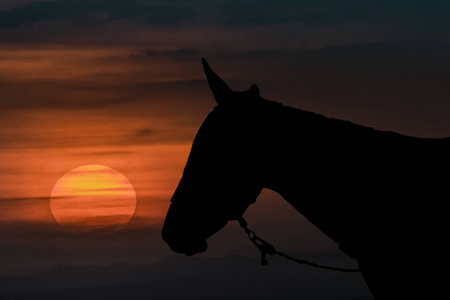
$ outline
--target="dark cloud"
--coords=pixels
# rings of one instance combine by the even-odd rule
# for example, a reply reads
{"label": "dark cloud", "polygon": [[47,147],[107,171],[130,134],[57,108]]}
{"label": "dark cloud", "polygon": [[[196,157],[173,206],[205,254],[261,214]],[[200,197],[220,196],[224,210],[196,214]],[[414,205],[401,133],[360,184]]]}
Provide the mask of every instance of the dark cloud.
{"label": "dark cloud", "polygon": [[[102,1],[82,1],[65,0],[61,1],[42,1],[23,4],[12,8],[8,10],[0,11],[0,28],[7,29],[25,25],[41,21],[52,20],[62,18],[86,16],[102,9]],[[114,3],[117,1],[112,1],[110,2]]]}
{"label": "dark cloud", "polygon": [[[120,111],[148,117],[173,116],[192,112],[188,117],[198,123],[214,104],[201,68],[200,57],[205,56],[212,66],[220,73],[233,89],[240,90],[246,89],[253,83],[259,84],[262,96],[274,100],[278,100],[297,107],[318,110],[326,106],[328,111],[321,112],[336,117],[349,118],[340,114],[340,110],[347,107],[361,116],[361,120],[353,120],[359,123],[371,119],[360,112],[372,110],[382,114],[393,114],[388,118],[397,118],[411,113],[412,119],[404,120],[408,127],[407,132],[412,133],[412,127],[421,128],[419,135],[429,135],[434,126],[442,128],[432,136],[444,134],[448,127],[444,121],[444,112],[449,110],[448,104],[450,69],[450,45],[446,40],[432,39],[394,41],[326,47],[317,49],[294,48],[262,49],[247,51],[224,49],[203,50],[199,48],[181,48],[168,51],[143,50],[137,55],[124,54],[123,60],[128,60],[133,64],[152,64],[164,57],[164,61],[179,70],[187,70],[184,75],[199,79],[193,79],[156,82],[146,81],[134,82],[133,76],[139,79],[156,77],[150,72],[127,75],[127,82],[116,83],[122,75],[117,73],[111,83],[84,80],[58,81],[4,82],[2,105],[1,109],[15,108],[30,109],[58,108],[65,109],[107,109],[111,112]],[[162,128],[143,128],[122,134],[124,138],[136,143],[155,141],[163,137],[166,141],[175,139]],[[21,137],[16,132],[13,138]]]}
{"label": "dark cloud", "polygon": [[169,1],[115,0],[57,0],[25,3],[0,12],[0,28],[7,29],[42,21],[66,18],[77,18],[84,21],[94,21],[96,14],[103,13],[111,20],[131,19],[136,18],[140,20],[141,24],[161,26],[177,26],[184,23],[200,25],[214,25],[225,26],[241,24],[254,25],[289,24],[293,23],[306,24],[312,26],[321,26],[363,23],[367,24],[386,23],[394,23],[410,26],[417,30],[431,32],[448,32],[449,19],[447,13],[450,8],[450,3],[446,1],[390,1],[350,0],[344,1],[322,0],[294,0],[274,1],[266,0],[240,1],[236,0],[228,1]]}
{"label": "dark cloud", "polygon": [[140,137],[148,137],[153,135],[157,133],[157,131],[153,129],[147,128],[141,128],[143,129],[136,130],[134,135],[139,138]]}
{"label": "dark cloud", "polygon": [[449,136],[450,126],[446,114],[450,109],[448,98],[450,91],[448,81],[450,77],[450,61],[449,57],[450,45],[447,41],[427,39],[394,41],[328,47],[317,49],[262,49],[251,51],[228,51],[211,53],[207,58],[216,71],[223,76],[232,89],[241,90],[248,88],[252,83],[258,84],[263,97],[296,107],[321,113],[330,117],[351,120],[357,123],[383,130],[393,130],[404,134],[428,137],[438,137]]}
{"label": "dark cloud", "polygon": [[102,156],[121,155],[129,155],[133,153],[132,151],[91,151],[87,152],[83,152],[71,153],[70,156],[86,156],[84,157],[93,156]]}
{"label": "dark cloud", "polygon": [[178,49],[169,51],[163,51],[145,50],[143,56],[142,55],[138,55],[132,56],[138,59],[141,58],[145,57],[150,58],[159,58],[164,57],[169,58],[175,60],[187,60],[191,61],[198,60],[202,55],[200,49],[190,48],[180,48],[182,49]]}
{"label": "dark cloud", "polygon": [[[169,97],[172,101],[183,100],[182,92],[191,92],[200,86],[204,88],[205,80],[185,80],[161,82],[131,82],[119,84],[115,82],[107,83],[102,82],[92,83],[88,83],[84,80],[31,80],[23,82],[0,81],[0,86],[3,86],[1,104],[0,110],[11,109],[56,108],[65,109],[96,109],[104,107],[119,106],[136,102],[149,104],[165,101],[165,97]],[[117,74],[117,80],[122,74]],[[24,85],[28,88],[23,89]],[[28,93],[32,90],[33,94]],[[145,76],[144,73],[139,76]]]}
{"label": "dark cloud", "polygon": [[146,47],[153,44],[155,49],[150,49],[146,55],[151,56],[155,50],[180,48],[184,51],[180,53],[165,53],[166,57],[174,55],[182,59],[184,55],[189,55],[188,51],[202,44],[206,48],[230,48],[249,49],[283,47],[321,47],[325,45],[332,45],[434,36],[448,38],[450,25],[450,20],[445,13],[450,10],[450,3],[446,1],[383,1],[356,0],[340,1],[325,0],[275,1],[264,0],[252,1],[222,0],[208,1],[202,0],[186,1],[102,0],[53,0],[24,3],[0,11],[0,36],[3,44],[23,45],[38,44],[51,44],[76,46],[85,45],[129,46]]}
{"label": "dark cloud", "polygon": [[13,202],[31,201],[49,201],[49,197],[28,197],[26,198],[0,198],[0,203]]}
{"label": "dark cloud", "polygon": [[[448,72],[450,64],[450,58],[447,54],[450,50],[450,42],[439,39],[411,39],[407,40],[398,40],[368,43],[362,43],[332,46],[317,48],[263,48],[255,50],[240,50],[223,49],[203,50],[195,48],[183,48],[167,51],[144,50],[142,55],[133,55],[131,59],[142,60],[165,57],[175,61],[185,61],[196,62],[203,56],[217,64],[222,64],[234,61],[239,68],[241,60],[258,62],[261,66],[276,64],[281,67],[290,66],[290,68],[308,67],[332,70],[367,69],[384,69],[388,72],[403,72],[415,70],[423,72],[435,72],[437,76],[443,72]],[[243,71],[238,68],[239,72]]]}
{"label": "dark cloud", "polygon": [[216,14],[222,24],[242,24],[265,25],[277,23],[297,23],[315,26],[321,26],[341,24],[368,23],[385,23],[397,22],[416,27],[420,27],[424,30],[449,29],[441,28],[442,22],[449,24],[447,13],[450,8],[450,2],[446,1],[392,1],[348,0],[344,1],[324,0],[296,0],[274,1],[267,0],[261,1],[243,1],[234,0],[230,1],[222,1]]}
{"label": "dark cloud", "polygon": [[[190,134],[187,134],[186,130],[174,130],[174,128],[162,128],[158,129],[148,128],[141,128],[134,131],[129,134],[122,134],[119,144],[126,143],[124,144],[131,145],[158,144],[161,143],[173,143],[186,142],[190,141]],[[195,130],[194,128],[190,128],[189,132]]]}
{"label": "dark cloud", "polygon": [[450,43],[445,41],[428,39],[422,39],[420,40],[392,41],[338,46],[333,46],[317,49],[262,49],[248,52],[244,52],[240,54],[244,58],[267,62],[271,61],[275,62],[280,66],[288,65],[292,68],[303,68],[308,67],[339,71],[359,70],[360,71],[380,71],[392,74],[395,73],[403,73],[414,71],[423,75],[448,75],[450,64],[450,59],[447,54],[450,49]]}
{"label": "dark cloud", "polygon": [[145,24],[161,26],[172,26],[179,25],[183,20],[192,19],[193,15],[188,6],[179,1],[175,3],[169,3],[157,1],[123,0],[56,0],[54,1],[42,1],[23,4],[6,10],[0,11],[0,28],[7,29],[25,25],[41,21],[72,18],[78,20],[77,25],[89,24],[92,25],[96,23],[98,14],[105,14],[109,20],[117,20],[138,18]]}
{"label": "dark cloud", "polygon": [[[182,70],[182,75],[195,79],[178,80],[162,82],[142,81],[142,78],[155,78],[155,72],[130,74],[124,82],[119,81],[121,74],[115,74],[111,83],[82,80],[65,81],[57,80],[3,83],[2,109],[6,112],[8,108],[37,109],[53,108],[70,109],[108,109],[109,113],[117,111],[130,113],[134,116],[152,117],[189,115],[191,129],[198,125],[214,104],[201,68],[200,57],[204,55],[217,72],[236,90],[246,89],[253,83],[259,84],[262,97],[280,101],[292,106],[312,110],[333,117],[348,119],[358,123],[382,129],[393,130],[408,134],[423,136],[447,136],[450,125],[446,121],[445,113],[449,108],[448,104],[450,69],[450,45],[446,40],[432,39],[418,39],[416,40],[394,41],[326,47],[317,49],[295,48],[260,49],[249,51],[222,49],[181,48],[168,51],[143,50],[137,55],[124,54],[121,60],[128,60],[133,64],[152,64],[162,60],[176,70]],[[190,139],[192,134],[168,131],[164,128],[148,128],[144,127],[121,133],[121,139],[111,138],[108,143],[153,143],[161,139],[167,142]],[[9,138],[5,136],[4,141],[20,139],[20,132]],[[23,136],[32,143],[35,137]],[[86,143],[96,143],[91,139],[87,139]],[[393,124],[396,118],[402,124]],[[70,139],[64,145],[72,145]]]}

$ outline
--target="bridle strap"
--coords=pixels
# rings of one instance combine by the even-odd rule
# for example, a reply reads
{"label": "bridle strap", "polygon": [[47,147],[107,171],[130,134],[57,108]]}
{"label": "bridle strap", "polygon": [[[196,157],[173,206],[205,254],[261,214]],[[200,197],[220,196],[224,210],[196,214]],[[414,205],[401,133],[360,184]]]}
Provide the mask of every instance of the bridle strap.
{"label": "bridle strap", "polygon": [[248,228],[248,223],[242,216],[236,219],[247,234],[249,239],[256,247],[260,251],[261,255],[261,265],[264,266],[268,265],[268,262],[266,258],[267,254],[272,255],[276,254],[285,258],[291,260],[300,264],[305,264],[313,267],[325,269],[334,271],[343,272],[358,272],[361,270],[357,269],[339,268],[327,266],[320,265],[304,260],[292,257],[276,250],[274,246],[257,236],[254,232]]}

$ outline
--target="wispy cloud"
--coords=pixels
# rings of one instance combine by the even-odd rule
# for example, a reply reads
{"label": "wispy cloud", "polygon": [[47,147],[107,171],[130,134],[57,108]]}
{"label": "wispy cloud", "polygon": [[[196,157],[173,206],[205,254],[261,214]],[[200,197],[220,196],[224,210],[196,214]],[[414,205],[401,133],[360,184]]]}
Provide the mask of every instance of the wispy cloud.
{"label": "wispy cloud", "polygon": [[83,152],[71,153],[68,155],[73,156],[82,156],[87,157],[91,156],[95,157],[100,156],[106,157],[107,156],[113,156],[120,155],[118,156],[125,155],[131,155],[134,153],[131,151],[125,151],[115,150],[112,150],[108,151],[91,151]]}
{"label": "wispy cloud", "polygon": [[95,25],[106,20],[116,20],[137,18],[144,24],[156,26],[176,26],[186,20],[192,19],[195,15],[190,5],[182,1],[163,2],[159,1],[121,0],[54,0],[50,1],[41,1],[25,3],[20,5],[14,6],[0,12],[0,28],[7,29],[44,21],[50,21],[62,19],[68,19],[74,22],[81,22],[89,26]]}
{"label": "wispy cloud", "polygon": [[48,201],[49,199],[49,197],[28,197],[30,198],[25,197],[23,198],[0,198],[0,203],[5,204],[3,203],[10,202],[15,202],[32,201]]}
{"label": "wispy cloud", "polygon": [[184,47],[184,48],[173,50],[165,51],[145,50],[143,54],[139,55],[132,56],[138,59],[141,58],[167,58],[177,60],[198,60],[199,57],[202,57],[202,53],[201,53],[200,49],[190,48]]}

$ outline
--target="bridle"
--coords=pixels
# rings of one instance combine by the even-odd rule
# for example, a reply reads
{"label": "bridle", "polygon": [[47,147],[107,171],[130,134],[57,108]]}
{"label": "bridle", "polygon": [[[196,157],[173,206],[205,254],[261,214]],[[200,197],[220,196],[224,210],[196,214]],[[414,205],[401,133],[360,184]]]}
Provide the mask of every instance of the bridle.
{"label": "bridle", "polygon": [[255,232],[249,229],[247,221],[242,216],[236,219],[239,223],[240,227],[245,231],[249,239],[261,253],[261,265],[264,266],[268,265],[268,262],[266,258],[267,254],[272,255],[278,255],[283,257],[289,260],[296,262],[300,264],[305,264],[313,267],[325,269],[334,271],[343,272],[359,272],[359,269],[339,268],[327,266],[320,265],[304,260],[292,257],[281,252],[277,251],[275,247],[261,238],[255,234]]}

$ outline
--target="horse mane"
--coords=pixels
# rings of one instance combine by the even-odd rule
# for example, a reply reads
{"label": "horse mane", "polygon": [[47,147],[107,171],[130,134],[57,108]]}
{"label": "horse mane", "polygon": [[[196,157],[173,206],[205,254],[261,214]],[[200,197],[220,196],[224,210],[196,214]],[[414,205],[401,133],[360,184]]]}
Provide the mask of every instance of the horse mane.
{"label": "horse mane", "polygon": [[383,136],[408,137],[392,131],[383,131],[367,126],[362,125],[346,120],[328,117],[324,115],[301,109],[285,105],[279,102],[259,97],[258,100],[259,109],[265,111],[276,118],[277,122],[288,122],[292,128],[297,128],[306,124],[313,127],[310,129],[319,130],[328,130],[331,132],[337,132],[352,133],[359,136],[374,135]]}

